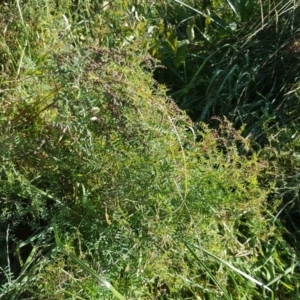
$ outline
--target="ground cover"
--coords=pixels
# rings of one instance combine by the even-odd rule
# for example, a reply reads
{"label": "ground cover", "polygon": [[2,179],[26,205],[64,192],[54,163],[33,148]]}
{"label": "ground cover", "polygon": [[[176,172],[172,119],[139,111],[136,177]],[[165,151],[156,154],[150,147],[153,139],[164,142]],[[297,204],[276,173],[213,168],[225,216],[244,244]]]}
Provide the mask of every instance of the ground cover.
{"label": "ground cover", "polygon": [[[1,298],[7,299],[299,299],[299,168],[297,30],[292,27],[296,18],[298,4],[293,2],[270,2],[271,7],[263,7],[260,1],[249,7],[230,1],[212,1],[209,6],[192,2],[138,1],[16,1],[12,3],[1,3],[0,79],[1,105],[0,242]],[[264,34],[274,35],[279,42],[274,49],[256,32],[259,27]],[[281,82],[276,72],[282,73],[282,63],[289,66]],[[235,39],[232,31],[239,29],[240,39]],[[203,101],[196,101],[201,94],[205,96]],[[212,51],[213,43],[217,43],[217,49]]]}

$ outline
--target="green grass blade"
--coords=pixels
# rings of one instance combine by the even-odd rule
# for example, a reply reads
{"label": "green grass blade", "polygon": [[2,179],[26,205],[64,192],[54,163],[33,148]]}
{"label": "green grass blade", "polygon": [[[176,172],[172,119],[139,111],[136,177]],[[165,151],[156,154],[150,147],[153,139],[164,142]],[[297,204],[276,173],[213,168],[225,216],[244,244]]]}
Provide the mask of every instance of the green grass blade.
{"label": "green grass blade", "polygon": [[285,278],[289,273],[293,273],[295,268],[299,265],[300,265],[300,262],[297,263],[293,266],[290,267],[286,270],[285,270],[283,274],[280,274],[277,276],[266,285],[266,286],[270,286],[283,278]]}
{"label": "green grass blade", "polygon": [[54,223],[53,229],[54,233],[55,239],[57,246],[63,253],[69,257],[84,270],[98,280],[108,289],[114,294],[114,296],[121,300],[126,300],[126,298],[119,293],[106,279],[100,276],[93,270],[89,267],[81,260],[75,255],[72,253],[64,249],[64,246],[58,235],[56,227],[55,222]]}
{"label": "green grass blade", "polygon": [[205,264],[201,261],[197,255],[186,242],[185,244],[186,246],[191,253],[195,258],[197,262],[207,273],[207,274],[211,279],[223,293],[226,299],[232,299],[228,294],[224,288],[220,285],[218,281],[215,277],[210,271]]}
{"label": "green grass blade", "polygon": [[[194,245],[192,246],[199,250],[212,257],[223,264],[230,268],[234,271],[238,273],[250,281],[260,286],[273,293],[271,289],[268,286],[257,280],[251,276],[240,270],[229,263],[225,261],[217,256],[206,250],[202,248],[201,249]],[[184,243],[194,256],[195,256],[194,252],[191,251],[191,247],[185,242]],[[200,262],[200,260],[197,256],[197,261]]]}
{"label": "green grass blade", "polygon": [[233,6],[233,2],[232,4],[229,0],[227,0],[227,2],[232,10],[236,16],[240,19],[240,15],[237,11],[234,5]]}
{"label": "green grass blade", "polygon": [[210,15],[208,15],[198,10],[183,2],[178,0],[173,0],[176,2],[194,11],[202,16],[207,17],[209,17],[212,22],[213,22],[225,30],[230,32],[230,31],[227,26],[225,26],[218,21],[213,17]]}

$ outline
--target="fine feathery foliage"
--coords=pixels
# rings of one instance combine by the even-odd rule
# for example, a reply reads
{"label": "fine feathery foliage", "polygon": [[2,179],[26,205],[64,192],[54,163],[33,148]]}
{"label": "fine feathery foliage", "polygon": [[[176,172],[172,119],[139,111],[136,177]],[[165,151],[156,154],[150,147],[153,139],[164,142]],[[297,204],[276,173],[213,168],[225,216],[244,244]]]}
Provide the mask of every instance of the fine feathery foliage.
{"label": "fine feathery foliage", "polygon": [[[0,62],[2,73],[0,80],[0,145],[1,149],[0,180],[0,272],[0,298],[9,299],[293,299],[299,297],[299,264],[297,254],[297,224],[294,217],[295,234],[291,241],[284,238],[287,229],[282,226],[278,215],[287,207],[292,210],[290,202],[281,206],[280,199],[292,194],[297,198],[298,142],[291,141],[285,145],[293,154],[290,160],[277,150],[292,132],[284,129],[278,136],[267,134],[268,147],[260,148],[252,142],[251,136],[243,137],[243,128],[235,129],[229,119],[215,117],[213,130],[204,122],[195,123],[167,96],[167,88],[152,79],[160,63],[150,55],[146,40],[154,33],[147,26],[159,25],[158,12],[168,8],[165,2],[97,1],[17,1],[10,4],[0,4],[6,13],[1,16]],[[288,179],[288,171],[292,171],[292,179]]]}

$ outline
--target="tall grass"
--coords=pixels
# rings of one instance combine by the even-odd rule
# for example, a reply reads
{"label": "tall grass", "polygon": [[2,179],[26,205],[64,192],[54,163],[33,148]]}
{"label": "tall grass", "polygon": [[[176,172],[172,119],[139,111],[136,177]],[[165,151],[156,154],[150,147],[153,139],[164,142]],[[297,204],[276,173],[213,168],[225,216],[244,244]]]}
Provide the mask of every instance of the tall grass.
{"label": "tall grass", "polygon": [[[179,1],[170,2],[169,8],[174,14],[165,15],[167,24],[162,31],[165,36],[159,40],[159,44],[153,48],[152,53],[161,59],[166,68],[158,70],[156,75],[158,80],[167,84],[170,88],[170,94],[181,108],[185,109],[195,121],[204,121],[215,115],[225,116],[231,120],[236,127],[246,124],[244,135],[252,134],[258,137],[262,128],[266,134],[267,128],[278,126],[284,126],[298,120],[297,107],[299,106],[298,87],[298,68],[299,37],[298,27],[299,3],[292,1],[276,1],[271,3],[256,1],[248,1],[247,7],[224,1],[213,4],[208,8],[200,2],[196,5],[183,4]],[[191,27],[193,31],[193,39],[188,38]],[[173,48],[168,46],[174,39]],[[216,16],[219,21],[215,21]]]}

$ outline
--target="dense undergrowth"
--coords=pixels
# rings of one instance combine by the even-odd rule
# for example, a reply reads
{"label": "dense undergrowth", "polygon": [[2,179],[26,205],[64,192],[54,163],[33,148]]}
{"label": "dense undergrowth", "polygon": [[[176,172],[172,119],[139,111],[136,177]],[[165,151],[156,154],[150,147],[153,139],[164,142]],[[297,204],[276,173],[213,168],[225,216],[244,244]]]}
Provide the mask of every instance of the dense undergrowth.
{"label": "dense undergrowth", "polygon": [[183,4],[178,1],[28,1],[1,2],[0,31],[0,95],[1,99],[0,138],[1,157],[0,214],[0,299],[11,299],[299,299],[299,160],[299,63],[297,1],[273,1],[265,6],[259,1],[248,1],[247,7],[234,1],[211,1],[210,7],[190,0]]}

